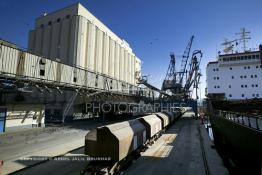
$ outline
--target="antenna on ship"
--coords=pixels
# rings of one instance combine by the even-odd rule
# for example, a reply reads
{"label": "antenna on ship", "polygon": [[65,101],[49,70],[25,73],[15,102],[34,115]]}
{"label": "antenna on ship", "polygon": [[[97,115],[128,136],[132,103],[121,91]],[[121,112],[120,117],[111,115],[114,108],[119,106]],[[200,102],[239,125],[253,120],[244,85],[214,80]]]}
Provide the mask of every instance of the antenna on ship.
{"label": "antenna on ship", "polygon": [[245,28],[241,28],[240,32],[235,34],[240,36],[240,37],[239,41],[243,43],[243,48],[245,53],[247,50],[246,46],[249,39],[250,39],[252,38],[248,35],[252,32],[248,31],[247,32]]}
{"label": "antenna on ship", "polygon": [[225,39],[223,43],[220,45],[224,46],[224,50],[223,50],[225,54],[232,53],[233,53],[233,49],[234,45],[233,43],[238,40],[235,40],[237,39],[230,41],[227,39]]}

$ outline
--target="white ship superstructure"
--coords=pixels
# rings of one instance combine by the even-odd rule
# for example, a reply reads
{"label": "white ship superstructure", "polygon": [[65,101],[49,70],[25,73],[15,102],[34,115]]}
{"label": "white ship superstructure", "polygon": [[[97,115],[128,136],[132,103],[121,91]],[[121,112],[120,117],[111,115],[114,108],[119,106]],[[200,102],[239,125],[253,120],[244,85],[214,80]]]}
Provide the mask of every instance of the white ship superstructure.
{"label": "white ship superstructure", "polygon": [[209,62],[206,69],[207,77],[207,94],[224,94],[226,99],[241,99],[262,98],[262,46],[260,45],[259,51],[248,51],[241,53],[227,54],[223,55],[219,55],[218,60],[213,62]]}

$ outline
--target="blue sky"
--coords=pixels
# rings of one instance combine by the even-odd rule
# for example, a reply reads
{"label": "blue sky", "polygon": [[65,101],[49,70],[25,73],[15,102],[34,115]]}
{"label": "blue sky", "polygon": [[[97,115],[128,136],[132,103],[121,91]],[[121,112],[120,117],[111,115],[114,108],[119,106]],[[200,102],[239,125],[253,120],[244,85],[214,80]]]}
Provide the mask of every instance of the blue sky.
{"label": "blue sky", "polygon": [[[235,33],[239,31],[241,27],[245,27],[252,32],[251,35],[252,39],[247,46],[251,47],[255,47],[262,42],[262,0],[83,0],[81,1],[69,0],[0,0],[0,19],[1,23],[0,32],[0,37],[13,42],[24,48],[27,48],[28,31],[34,27],[34,19],[45,12],[50,12],[70,5],[77,2],[81,3],[91,12],[119,36],[129,42],[135,53],[143,62],[142,69],[143,75],[149,75],[149,81],[154,84],[160,87],[169,63],[169,54],[172,50],[177,55],[182,55],[184,50],[191,35],[195,35],[195,38],[192,49],[201,49],[204,53],[201,67],[203,75],[201,79],[202,97],[204,97],[205,77],[205,69],[207,62],[215,59],[217,51],[222,50],[220,45],[226,37],[232,39],[236,38]],[[178,57],[178,63],[181,58]],[[178,67],[180,70],[180,63]]]}

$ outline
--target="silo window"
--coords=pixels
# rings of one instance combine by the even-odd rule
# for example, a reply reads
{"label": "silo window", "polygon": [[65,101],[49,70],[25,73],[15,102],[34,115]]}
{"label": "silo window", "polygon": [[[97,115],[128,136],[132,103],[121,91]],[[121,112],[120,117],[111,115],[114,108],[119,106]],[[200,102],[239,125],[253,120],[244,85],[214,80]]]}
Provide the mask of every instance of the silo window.
{"label": "silo window", "polygon": [[62,20],[59,18],[58,17],[57,22],[60,22]]}
{"label": "silo window", "polygon": [[70,15],[68,15],[67,14],[66,19],[69,19],[70,17]]}
{"label": "silo window", "polygon": [[42,58],[41,60],[40,58],[40,65],[45,65],[46,64],[46,60]]}
{"label": "silo window", "polygon": [[52,22],[50,21],[49,20],[48,25],[52,25]]}
{"label": "silo window", "polygon": [[74,73],[73,71],[74,75],[73,82],[77,82],[77,69],[74,69]]}
{"label": "silo window", "polygon": [[44,76],[45,74],[45,70],[40,70],[40,76]]}
{"label": "silo window", "polygon": [[40,70],[40,76],[44,76],[45,74],[45,68],[46,60],[42,58],[41,58],[39,62]]}
{"label": "silo window", "polygon": [[95,85],[97,88],[98,84],[98,75],[96,75]]}
{"label": "silo window", "polygon": [[113,85],[112,87],[113,82],[114,81],[110,80],[110,89],[113,89]]}

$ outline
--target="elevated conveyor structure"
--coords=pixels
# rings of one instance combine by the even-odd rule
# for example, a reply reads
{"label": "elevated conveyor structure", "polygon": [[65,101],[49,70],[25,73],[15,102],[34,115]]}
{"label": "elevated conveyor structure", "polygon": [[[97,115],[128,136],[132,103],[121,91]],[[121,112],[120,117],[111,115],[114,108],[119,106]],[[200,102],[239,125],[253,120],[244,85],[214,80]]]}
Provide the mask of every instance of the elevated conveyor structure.
{"label": "elevated conveyor structure", "polygon": [[[129,82],[114,78],[109,75],[93,71],[76,66],[72,66],[62,63],[57,60],[45,58],[14,47],[3,44],[0,44],[0,93],[1,97],[0,102],[2,105],[17,104],[30,104],[34,103],[41,104],[45,104],[46,114],[46,118],[57,118],[63,122],[65,121],[68,116],[72,117],[81,113],[83,117],[87,114],[93,116],[97,115],[102,116],[97,110],[93,109],[90,111],[86,108],[87,104],[110,104],[114,103],[115,106],[120,106],[122,102],[131,108],[125,113],[130,113],[133,106],[141,101],[149,104],[153,99],[153,91],[146,87],[139,86],[135,83],[132,84]],[[119,113],[120,107],[114,113],[119,114]]]}
{"label": "elevated conveyor structure", "polygon": [[0,71],[1,85],[4,90],[6,86],[7,87],[11,87],[17,90],[25,91],[25,88],[31,87],[35,87],[40,91],[51,91],[56,90],[61,93],[63,89],[64,90],[71,90],[78,91],[83,94],[88,94],[92,92],[97,92],[114,94],[124,96],[133,96],[138,98],[143,97],[149,97],[151,93],[149,89],[145,88],[138,87],[137,85],[116,79],[107,75],[99,73],[78,67],[66,65],[54,60],[49,59],[36,55],[27,52],[22,50],[1,44],[0,47]]}

